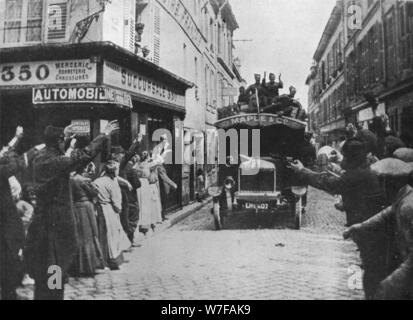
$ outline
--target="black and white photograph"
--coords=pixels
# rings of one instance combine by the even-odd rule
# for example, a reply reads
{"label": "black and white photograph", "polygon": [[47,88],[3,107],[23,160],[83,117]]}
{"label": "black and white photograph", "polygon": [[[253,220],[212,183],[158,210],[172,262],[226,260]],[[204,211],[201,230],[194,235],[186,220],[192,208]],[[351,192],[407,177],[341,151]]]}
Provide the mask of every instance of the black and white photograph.
{"label": "black and white photograph", "polygon": [[198,319],[254,316],[259,308],[253,302],[289,300],[413,300],[413,1],[391,0],[0,0],[0,300],[134,300],[160,303],[150,310],[154,319]]}

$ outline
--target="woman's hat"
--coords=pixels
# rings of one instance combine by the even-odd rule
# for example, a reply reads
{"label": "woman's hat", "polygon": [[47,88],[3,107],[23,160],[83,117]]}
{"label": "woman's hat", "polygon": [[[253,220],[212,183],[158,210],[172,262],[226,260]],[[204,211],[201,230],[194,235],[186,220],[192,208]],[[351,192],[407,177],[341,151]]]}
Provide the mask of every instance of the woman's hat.
{"label": "woman's hat", "polygon": [[115,161],[111,160],[109,160],[105,165],[105,171],[111,173],[117,172],[116,171],[119,167],[119,163]]}

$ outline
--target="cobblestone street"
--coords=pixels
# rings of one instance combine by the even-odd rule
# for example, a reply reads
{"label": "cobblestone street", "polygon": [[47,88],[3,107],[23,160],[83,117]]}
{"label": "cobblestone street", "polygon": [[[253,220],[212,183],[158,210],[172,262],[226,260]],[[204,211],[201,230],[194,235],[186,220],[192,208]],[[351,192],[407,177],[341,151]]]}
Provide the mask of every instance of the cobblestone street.
{"label": "cobblestone street", "polygon": [[[350,276],[347,272],[350,266],[358,264],[357,252],[352,242],[342,241],[341,234],[344,228],[344,214],[335,210],[333,206],[333,198],[321,192],[311,189],[309,195],[309,203],[302,230],[298,231],[291,229],[288,222],[282,217],[257,229],[253,215],[238,214],[227,218],[225,222],[226,229],[218,232],[213,230],[213,221],[208,207],[195,213],[180,223],[146,241],[141,248],[136,248],[125,256],[129,263],[123,265],[119,271],[106,271],[98,275],[93,279],[71,279],[66,286],[66,299],[253,299],[363,299],[362,291],[349,290],[347,283]],[[30,290],[26,289],[20,291],[27,297],[31,295]]]}

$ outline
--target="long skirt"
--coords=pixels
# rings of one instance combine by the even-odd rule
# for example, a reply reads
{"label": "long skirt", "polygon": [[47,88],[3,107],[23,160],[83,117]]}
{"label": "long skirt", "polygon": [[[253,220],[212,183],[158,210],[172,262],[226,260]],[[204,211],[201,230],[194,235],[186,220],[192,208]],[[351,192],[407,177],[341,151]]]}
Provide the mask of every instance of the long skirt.
{"label": "long skirt", "polygon": [[77,276],[86,275],[93,275],[97,269],[104,267],[102,252],[98,238],[98,229],[94,206],[91,202],[87,201],[83,202],[74,202],[74,209],[77,219],[77,227],[79,239],[79,250],[74,265],[73,271]]}
{"label": "long skirt", "polygon": [[[131,247],[131,243],[123,229],[121,224],[119,215],[115,213],[111,204],[100,204],[101,209],[100,213],[104,218],[105,227],[106,231],[105,239],[103,241],[104,245],[106,248],[102,250],[106,251],[108,265],[112,268],[116,268],[122,260],[122,253],[127,250]],[[100,218],[100,223],[103,224],[102,218]],[[101,237],[103,236],[101,231],[100,233]]]}
{"label": "long skirt", "polygon": [[152,217],[152,224],[162,223],[163,220],[162,215],[162,206],[160,194],[159,185],[157,184],[150,184],[150,189],[151,187],[152,193],[153,209],[151,213]]}
{"label": "long skirt", "polygon": [[142,178],[140,180],[141,184],[141,188],[138,189],[137,192],[139,207],[139,226],[142,228],[147,228],[158,223],[162,222],[162,218],[161,214],[162,208],[160,198],[159,190],[156,184],[149,184],[148,179]]}

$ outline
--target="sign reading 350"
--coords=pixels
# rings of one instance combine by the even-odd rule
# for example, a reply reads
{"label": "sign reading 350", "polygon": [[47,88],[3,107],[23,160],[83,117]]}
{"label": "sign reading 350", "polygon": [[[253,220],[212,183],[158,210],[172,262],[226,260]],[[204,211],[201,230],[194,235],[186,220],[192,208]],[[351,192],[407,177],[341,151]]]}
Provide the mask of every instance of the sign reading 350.
{"label": "sign reading 350", "polygon": [[89,59],[84,59],[82,60],[69,60],[53,61],[31,62],[5,63],[0,65],[0,86],[27,86],[51,84],[67,84],[90,83],[96,83],[96,63],[92,63]]}

